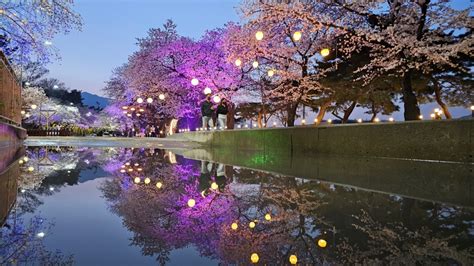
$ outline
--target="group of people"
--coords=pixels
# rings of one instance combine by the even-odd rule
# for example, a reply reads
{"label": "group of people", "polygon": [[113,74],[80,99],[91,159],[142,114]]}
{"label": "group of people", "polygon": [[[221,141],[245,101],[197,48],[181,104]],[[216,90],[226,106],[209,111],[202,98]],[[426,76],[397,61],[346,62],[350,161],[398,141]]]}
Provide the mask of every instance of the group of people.
{"label": "group of people", "polygon": [[142,128],[135,126],[133,126],[130,128],[125,129],[125,135],[128,137],[158,137],[158,127],[156,127],[153,125],[148,125],[144,128]]}
{"label": "group of people", "polygon": [[216,107],[211,101],[211,96],[209,93],[201,104],[202,126],[203,130],[204,129],[214,128],[214,119],[213,121],[214,112],[216,112],[217,122],[217,128],[222,129],[227,129],[227,115],[229,111],[227,99],[223,98]]}

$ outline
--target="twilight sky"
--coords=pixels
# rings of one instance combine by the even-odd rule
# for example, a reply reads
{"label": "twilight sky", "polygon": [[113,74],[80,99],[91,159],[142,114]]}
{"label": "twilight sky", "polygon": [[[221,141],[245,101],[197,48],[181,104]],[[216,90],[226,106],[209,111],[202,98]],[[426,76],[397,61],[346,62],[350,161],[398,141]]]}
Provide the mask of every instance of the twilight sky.
{"label": "twilight sky", "polygon": [[[198,39],[206,30],[223,26],[226,22],[239,20],[236,10],[240,0],[75,0],[76,11],[81,14],[84,23],[82,32],[74,31],[69,34],[57,36],[52,43],[58,48],[62,59],[49,65],[50,76],[65,82],[71,89],[77,89],[101,95],[105,83],[109,78],[113,69],[125,63],[129,55],[136,51],[136,38],[146,36],[147,30],[153,27],[160,27],[167,19],[171,19],[177,24],[179,33],[184,36],[188,36]],[[469,0],[455,0],[451,2],[455,8],[469,8]],[[471,111],[464,108],[451,108],[455,117],[468,115]],[[437,106],[432,104],[422,106],[423,115],[428,118],[431,111]],[[352,117],[368,117],[361,108],[356,108]],[[403,112],[397,112],[392,115],[396,120],[402,120]],[[312,114],[305,119],[312,120],[314,115]],[[331,118],[330,114],[325,118]],[[387,118],[381,115],[381,119]]]}

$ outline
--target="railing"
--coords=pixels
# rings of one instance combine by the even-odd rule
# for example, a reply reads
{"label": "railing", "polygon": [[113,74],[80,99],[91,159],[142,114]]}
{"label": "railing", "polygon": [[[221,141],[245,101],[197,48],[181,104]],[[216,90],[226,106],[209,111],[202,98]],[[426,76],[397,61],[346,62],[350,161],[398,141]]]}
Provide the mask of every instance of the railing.
{"label": "railing", "polygon": [[49,130],[41,129],[28,129],[27,132],[29,136],[65,136],[82,135],[78,133],[75,133],[69,130],[65,130],[61,129],[62,130],[48,129]]}
{"label": "railing", "polygon": [[4,120],[8,120],[8,123],[13,124],[19,126],[21,123],[21,86],[17,80],[14,72],[4,54],[0,50],[0,117]]}

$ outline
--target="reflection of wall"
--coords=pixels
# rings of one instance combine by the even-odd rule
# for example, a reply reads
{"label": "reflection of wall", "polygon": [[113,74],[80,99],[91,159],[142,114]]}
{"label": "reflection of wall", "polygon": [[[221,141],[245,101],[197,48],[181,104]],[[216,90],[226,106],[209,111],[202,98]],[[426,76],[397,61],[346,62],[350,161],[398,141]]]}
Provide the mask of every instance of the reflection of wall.
{"label": "reflection of wall", "polygon": [[19,176],[20,170],[19,165],[17,161],[13,162],[4,172],[0,173],[0,224],[2,227],[8,215],[8,214],[16,200],[17,194],[17,177]]}
{"label": "reflection of wall", "polygon": [[466,162],[472,162],[474,120],[445,120],[441,121],[417,121],[397,123],[360,124],[321,126],[316,127],[310,126],[305,127],[218,131],[212,132],[193,132],[175,135],[171,138],[179,138],[189,140],[220,149],[256,151],[262,152],[267,156],[273,155],[291,157],[297,155],[331,154],[338,155],[373,157],[381,157],[415,159]]}
{"label": "reflection of wall", "polygon": [[21,144],[21,140],[26,138],[26,132],[27,131],[22,128],[12,125],[5,123],[0,120],[0,148],[2,148],[10,146],[17,146]]}

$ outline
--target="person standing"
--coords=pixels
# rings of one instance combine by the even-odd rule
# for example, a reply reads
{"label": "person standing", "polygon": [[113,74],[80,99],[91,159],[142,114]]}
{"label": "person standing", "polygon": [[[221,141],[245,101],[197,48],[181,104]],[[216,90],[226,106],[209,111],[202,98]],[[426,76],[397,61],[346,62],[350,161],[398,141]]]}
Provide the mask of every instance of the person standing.
{"label": "person standing", "polygon": [[154,125],[152,125],[150,129],[150,136],[152,137],[156,137],[156,129]]}
{"label": "person standing", "polygon": [[212,121],[212,116],[214,112],[214,108],[215,109],[211,101],[211,96],[209,93],[207,96],[206,94],[206,98],[201,104],[202,126],[202,127],[206,129],[209,127],[213,128],[214,126],[213,119]]}
{"label": "person standing", "polygon": [[218,125],[219,129],[223,130],[227,128],[227,121],[228,107],[227,100],[224,98],[223,98],[217,108],[217,115]]}

